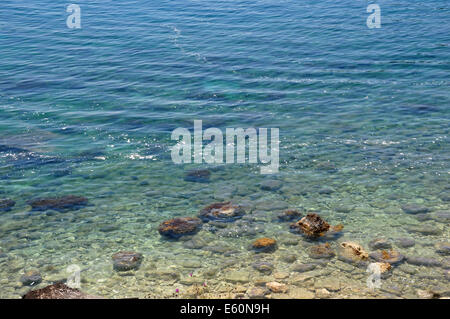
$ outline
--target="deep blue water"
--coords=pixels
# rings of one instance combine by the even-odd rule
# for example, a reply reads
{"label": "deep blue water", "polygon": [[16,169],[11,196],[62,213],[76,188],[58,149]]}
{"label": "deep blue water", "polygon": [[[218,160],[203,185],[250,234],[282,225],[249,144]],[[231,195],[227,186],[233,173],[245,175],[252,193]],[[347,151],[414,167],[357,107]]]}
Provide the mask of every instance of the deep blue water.
{"label": "deep blue water", "polygon": [[[16,297],[28,290],[15,284],[26,269],[39,268],[45,284],[64,273],[66,266],[74,263],[88,267],[85,289],[109,296],[132,296],[150,293],[165,297],[171,296],[173,286],[184,284],[176,280],[162,283],[150,275],[163,290],[148,291],[146,279],[139,279],[139,285],[120,282],[111,267],[110,256],[120,249],[143,251],[149,269],[172,266],[183,275],[182,261],[194,255],[204,263],[195,269],[200,277],[203,270],[224,264],[217,256],[184,247],[180,242],[163,241],[155,229],[161,221],[176,216],[194,215],[204,206],[219,200],[243,201],[254,208],[255,222],[264,234],[282,240],[290,235],[288,226],[272,220],[283,206],[317,211],[333,223],[342,222],[346,227],[345,239],[366,245],[375,237],[414,237],[417,245],[401,253],[436,258],[442,264],[438,269],[418,268],[417,272],[435,272],[436,278],[416,277],[417,288],[406,284],[399,296],[410,297],[416,290],[438,285],[448,286],[448,258],[436,252],[433,244],[449,241],[448,215],[449,203],[450,44],[449,1],[271,1],[75,1],[81,8],[81,30],[66,27],[66,2],[3,0],[0,7],[0,197],[17,201],[12,210],[0,213],[1,293],[1,297]],[[280,172],[272,176],[262,176],[257,165],[175,165],[170,159],[171,131],[178,127],[192,128],[194,120],[203,120],[204,127],[267,127],[280,129]],[[86,195],[91,205],[78,211],[52,214],[31,212],[27,201],[34,198],[67,194]],[[236,252],[237,267],[246,268],[248,250],[241,247],[257,235],[253,234],[229,238],[201,230],[208,242],[229,244]],[[183,180],[186,170],[198,167],[212,169],[210,183],[195,183]],[[381,7],[381,29],[368,29],[366,6],[374,2]],[[401,208],[405,203],[426,206],[430,215],[419,217],[405,213]],[[258,185],[265,179],[279,179],[284,187],[275,192],[262,191]],[[430,236],[410,229],[425,224],[440,231]],[[389,279],[399,286],[405,273],[400,272]],[[223,269],[214,280],[221,284],[228,270]],[[345,214],[335,208],[344,204],[353,208]],[[107,278],[107,283],[99,288],[98,279]],[[290,265],[280,264],[280,269],[288,272]]]}

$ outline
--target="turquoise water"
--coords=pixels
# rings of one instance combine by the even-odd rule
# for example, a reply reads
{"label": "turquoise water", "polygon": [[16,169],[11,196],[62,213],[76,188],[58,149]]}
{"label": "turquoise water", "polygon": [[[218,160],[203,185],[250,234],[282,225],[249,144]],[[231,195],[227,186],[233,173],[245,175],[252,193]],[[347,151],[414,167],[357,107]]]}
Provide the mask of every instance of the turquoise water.
{"label": "turquoise water", "polygon": [[[333,297],[415,298],[419,291],[431,289],[444,296],[449,293],[449,257],[434,246],[449,241],[449,192],[450,49],[449,2],[439,1],[375,1],[381,6],[382,28],[370,30],[366,25],[368,1],[150,1],[75,1],[81,8],[82,29],[69,29],[66,25],[66,4],[43,1],[3,0],[0,9],[0,199],[9,198],[17,202],[10,211],[0,212],[0,298],[17,298],[32,288],[20,284],[21,275],[32,268],[39,271],[43,279],[38,288],[68,277],[67,266],[77,264],[81,269],[81,290],[106,297],[248,297],[250,290],[267,281],[285,282],[290,292],[271,297],[324,297],[322,287]],[[170,158],[171,131],[180,126],[192,129],[194,120],[203,120],[203,127],[267,127],[280,129],[280,173],[264,177],[255,164],[238,165],[174,164]],[[368,290],[366,270],[333,257],[306,274],[295,271],[297,264],[314,263],[307,251],[312,242],[289,231],[289,223],[277,221],[278,212],[287,208],[318,212],[328,223],[345,225],[341,238],[329,242],[335,250],[341,241],[358,242],[370,253],[369,241],[383,236],[409,260],[393,268],[378,290]],[[247,217],[214,232],[207,224],[196,236],[175,241],[162,239],[156,228],[162,221],[179,216],[194,216],[206,205],[227,199],[247,207]],[[89,206],[66,212],[33,212],[27,202],[34,198],[70,195],[86,196]],[[122,249],[143,253],[144,261],[138,270],[121,274],[113,270],[111,256]],[[272,254],[255,254],[247,247],[257,237],[275,237],[279,249]],[[185,172],[195,168],[210,169],[212,175],[208,184],[184,181]],[[259,184],[268,179],[281,181],[282,188],[272,191],[262,190]],[[411,204],[427,207],[427,214],[408,214],[400,207]],[[271,274],[261,273],[252,266],[262,259],[274,266]],[[413,239],[416,245],[406,248],[397,245],[399,237]],[[433,259],[435,266],[425,266],[411,260],[415,257]],[[330,287],[329,280],[340,281],[340,287]]]}

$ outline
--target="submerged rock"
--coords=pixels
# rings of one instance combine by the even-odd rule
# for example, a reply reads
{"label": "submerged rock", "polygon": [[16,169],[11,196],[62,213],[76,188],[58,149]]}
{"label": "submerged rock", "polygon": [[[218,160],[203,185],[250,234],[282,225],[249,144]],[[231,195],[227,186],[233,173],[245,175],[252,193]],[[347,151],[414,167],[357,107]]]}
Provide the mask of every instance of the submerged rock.
{"label": "submerged rock", "polygon": [[404,256],[398,252],[393,250],[385,251],[387,250],[381,250],[383,251],[379,251],[371,253],[370,254],[369,256],[373,259],[379,262],[385,262],[390,264],[393,265],[400,263],[404,260]]}
{"label": "submerged rock", "polygon": [[450,243],[448,242],[440,242],[435,244],[435,248],[437,253],[444,256],[449,256],[450,254]]}
{"label": "submerged rock", "polygon": [[399,238],[396,240],[396,244],[398,247],[405,248],[413,247],[415,244],[415,240],[411,238]]}
{"label": "submerged rock", "polygon": [[326,244],[321,244],[313,246],[310,247],[308,254],[310,258],[317,259],[328,259],[332,258],[336,255],[334,251],[332,249],[329,243],[324,243]]}
{"label": "submerged rock", "polygon": [[190,235],[195,233],[199,231],[202,226],[202,223],[200,219],[195,217],[180,217],[178,218],[174,218],[163,222],[159,225],[158,230],[161,235],[168,237],[174,238],[178,238],[185,235]]}
{"label": "submerged rock", "polygon": [[248,290],[247,289],[247,294],[250,299],[263,299],[267,297],[264,297],[270,292],[266,289],[261,287],[253,287]]}
{"label": "submerged rock", "polygon": [[260,272],[268,275],[271,274],[274,268],[273,264],[270,264],[272,263],[261,261],[263,262],[257,262],[253,264],[252,265],[253,268]]}
{"label": "submerged rock", "polygon": [[0,211],[6,212],[11,210],[11,208],[15,206],[16,202],[10,199],[0,199]]}
{"label": "submerged rock", "polygon": [[117,253],[112,256],[114,270],[119,271],[127,271],[135,269],[138,269],[143,259],[143,257],[141,253],[122,251]]}
{"label": "submerged rock", "polygon": [[274,191],[278,190],[282,187],[282,183],[278,180],[265,180],[267,181],[263,181],[260,185],[261,189],[267,191]]}
{"label": "submerged rock", "polygon": [[299,220],[298,222],[291,224],[290,228],[297,231],[302,233],[309,237],[319,237],[321,236],[330,229],[330,225],[318,215],[314,213],[311,213]]}
{"label": "submerged rock", "polygon": [[28,202],[31,206],[33,210],[40,211],[44,211],[50,209],[61,211],[68,210],[74,210],[79,209],[87,205],[88,199],[84,197],[80,196],[69,195],[67,196],[58,197],[52,198],[43,198],[32,200]]}
{"label": "submerged rock", "polygon": [[77,289],[68,287],[68,286],[62,283],[57,283],[40,289],[31,291],[26,294],[21,298],[26,299],[103,299],[100,297],[91,295],[84,293]]}
{"label": "submerged rock", "polygon": [[442,230],[433,225],[427,224],[423,224],[421,225],[415,226],[411,226],[407,228],[408,232],[413,233],[418,233],[424,235],[440,235],[442,232]]}
{"label": "submerged rock", "polygon": [[295,209],[289,209],[282,212],[282,213],[278,215],[278,219],[281,221],[288,221],[297,220],[301,218],[302,218],[302,213],[299,211]]}
{"label": "submerged rock", "polygon": [[439,267],[443,264],[437,260],[433,258],[416,256],[410,256],[406,258],[407,263],[413,265],[420,266],[435,267]]}
{"label": "submerged rock", "polygon": [[32,271],[27,271],[20,279],[20,280],[24,286],[32,286],[37,285],[42,282],[42,278],[40,273],[36,270],[30,270]]}
{"label": "submerged rock", "polygon": [[429,208],[424,206],[413,204],[406,204],[408,205],[404,205],[401,207],[404,212],[408,214],[418,214],[425,213],[429,212]]}
{"label": "submerged rock", "polygon": [[372,240],[369,244],[369,248],[374,250],[383,249],[389,249],[392,247],[391,243],[387,240],[383,238],[379,238]]}
{"label": "submerged rock", "polygon": [[256,251],[257,252],[272,252],[276,250],[277,248],[277,243],[275,239],[269,238],[262,238],[258,239],[252,243],[252,249]]}
{"label": "submerged rock", "polygon": [[221,203],[215,203],[210,205],[206,207],[200,211],[199,216],[204,222],[213,221],[231,222],[242,217],[245,213],[245,210],[241,206],[235,205],[230,202],[223,202]]}
{"label": "submerged rock", "polygon": [[362,246],[356,243],[350,242],[342,242],[338,247],[338,259],[345,262],[353,264],[361,264],[368,260],[369,255],[368,254],[363,248]]}
{"label": "submerged rock", "polygon": [[275,293],[285,293],[288,291],[288,287],[286,284],[275,282],[268,282],[267,284],[266,282],[266,287],[271,291]]}
{"label": "submerged rock", "polygon": [[317,264],[309,263],[305,264],[298,264],[294,266],[292,270],[295,272],[305,272],[313,270],[316,268],[317,268]]}
{"label": "submerged rock", "polygon": [[205,183],[210,181],[211,172],[209,170],[205,169],[198,169],[194,170],[191,170],[187,172],[184,178],[184,180],[190,182],[194,182]]}
{"label": "submerged rock", "polygon": [[436,221],[442,223],[449,223],[450,221],[450,211],[440,210],[441,211],[437,211],[432,214],[431,218]]}

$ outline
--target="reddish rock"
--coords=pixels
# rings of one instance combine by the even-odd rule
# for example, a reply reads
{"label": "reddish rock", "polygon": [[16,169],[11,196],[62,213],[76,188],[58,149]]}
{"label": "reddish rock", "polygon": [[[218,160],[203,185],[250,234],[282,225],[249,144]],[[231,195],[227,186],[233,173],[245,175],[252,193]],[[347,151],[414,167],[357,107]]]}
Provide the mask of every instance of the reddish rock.
{"label": "reddish rock", "polygon": [[117,253],[112,256],[113,264],[113,268],[117,271],[126,271],[134,269],[138,269],[143,259],[143,258],[142,254],[134,252],[130,252],[122,251]]}
{"label": "reddish rock", "polygon": [[199,216],[204,222],[210,221],[214,221],[231,222],[242,217],[245,213],[244,209],[241,206],[235,205],[230,202],[224,202],[220,203],[215,203],[210,205],[206,207],[200,211]]}
{"label": "reddish rock", "polygon": [[192,217],[182,217],[178,218],[174,218],[163,222],[159,226],[158,230],[160,234],[167,237],[178,238],[184,235],[190,235],[195,233],[199,231],[202,225],[202,221],[198,218]]}
{"label": "reddish rock", "polygon": [[276,250],[277,248],[277,243],[275,239],[269,238],[262,238],[255,240],[252,245],[252,247],[255,251],[260,252],[272,252]]}
{"label": "reddish rock", "polygon": [[311,238],[316,238],[322,236],[330,229],[330,225],[318,215],[314,213],[310,213],[299,221],[290,225],[291,229],[302,233]]}
{"label": "reddish rock", "polygon": [[42,211],[50,209],[57,210],[61,210],[78,209],[87,205],[88,199],[81,196],[77,196],[69,195],[67,196],[58,197],[52,198],[44,198],[32,200],[28,202],[32,207],[33,210]]}
{"label": "reddish rock", "polygon": [[26,299],[102,299],[102,297],[96,296],[91,295],[84,293],[77,289],[71,288],[66,285],[62,283],[57,283],[40,289],[31,291],[26,294],[21,298]]}

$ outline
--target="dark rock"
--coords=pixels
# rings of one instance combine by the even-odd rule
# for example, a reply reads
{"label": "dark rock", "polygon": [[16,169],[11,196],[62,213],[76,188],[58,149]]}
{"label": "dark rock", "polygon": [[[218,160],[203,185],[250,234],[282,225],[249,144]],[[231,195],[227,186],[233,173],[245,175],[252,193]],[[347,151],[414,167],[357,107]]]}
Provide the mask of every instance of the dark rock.
{"label": "dark rock", "polygon": [[442,201],[449,202],[450,200],[450,193],[448,192],[444,192],[439,195],[439,196]]}
{"label": "dark rock", "polygon": [[101,297],[86,294],[77,289],[71,288],[66,285],[62,283],[57,283],[38,290],[31,291],[26,294],[21,298],[26,299],[101,299]]}
{"label": "dark rock", "polygon": [[215,203],[210,205],[206,207],[200,211],[199,216],[204,222],[213,221],[231,222],[242,217],[245,213],[244,209],[240,206],[234,205],[230,202],[223,202],[221,203]]}
{"label": "dark rock", "polygon": [[282,184],[280,181],[276,180],[266,180],[262,182],[260,186],[262,190],[269,191],[275,191],[279,190],[282,186]]}
{"label": "dark rock", "polygon": [[423,225],[415,226],[410,226],[407,228],[408,232],[413,233],[419,233],[423,235],[439,235],[443,232],[440,229],[432,225],[424,224]]}
{"label": "dark rock", "polygon": [[210,181],[210,177],[211,173],[209,170],[205,169],[199,169],[195,170],[192,170],[187,172],[184,178],[185,181],[192,182],[206,183]]}
{"label": "dark rock", "polygon": [[143,259],[143,257],[141,253],[122,251],[117,253],[112,256],[114,270],[119,271],[127,271],[135,269],[138,269]]}
{"label": "dark rock", "polygon": [[324,187],[320,189],[319,189],[318,193],[323,195],[327,195],[331,194],[336,191],[333,188],[329,187]]}
{"label": "dark rock", "polygon": [[16,202],[10,199],[0,199],[0,211],[6,212],[11,210],[11,208],[15,206]]}
{"label": "dark rock", "polygon": [[425,221],[430,220],[432,219],[430,215],[426,213],[419,213],[421,214],[416,214],[415,217],[418,221]]}
{"label": "dark rock", "polygon": [[450,254],[450,243],[448,242],[440,242],[435,244],[435,248],[437,253],[444,256],[449,256]]}
{"label": "dark rock", "polygon": [[389,249],[393,246],[385,239],[383,238],[379,238],[372,240],[369,244],[369,248],[374,250],[383,249]]}
{"label": "dark rock", "polygon": [[300,232],[304,234],[309,237],[316,238],[321,236],[330,229],[330,225],[325,221],[318,215],[314,213],[310,213],[299,221],[295,223],[291,224],[290,228],[295,231]]}
{"label": "dark rock", "polygon": [[302,214],[300,211],[293,209],[289,209],[282,212],[282,213],[278,215],[278,219],[281,221],[288,221],[297,220],[301,218],[302,218]]}
{"label": "dark rock", "polygon": [[406,204],[408,205],[403,205],[402,208],[403,211],[408,214],[418,214],[425,213],[429,212],[429,208],[428,208],[424,206],[413,204]]}
{"label": "dark rock", "polygon": [[37,285],[42,282],[42,278],[40,273],[36,270],[32,270],[27,272],[20,278],[20,280],[24,286],[32,286]]}
{"label": "dark rock", "polygon": [[44,211],[49,209],[58,210],[56,211],[74,210],[79,209],[87,205],[88,199],[81,196],[77,196],[70,195],[54,198],[45,198],[32,200],[28,202],[32,207],[33,210],[38,211]]}
{"label": "dark rock", "polygon": [[415,256],[410,256],[406,258],[407,263],[410,264],[418,266],[437,267],[439,267],[443,264],[437,260],[432,258]]}
{"label": "dark rock", "polygon": [[199,218],[191,217],[178,217],[180,218],[175,218],[165,221],[159,225],[158,230],[161,235],[168,237],[174,238],[178,238],[185,235],[191,235],[196,233],[200,230],[202,226],[202,222]]}
{"label": "dark rock", "polygon": [[329,259],[333,258],[336,254],[328,243],[324,243],[326,244],[321,244],[313,246],[311,246],[308,252],[309,257],[310,257],[314,259]]}
{"label": "dark rock", "polygon": [[305,272],[313,270],[316,268],[317,268],[317,264],[309,263],[305,264],[298,264],[294,266],[292,270],[296,272]]}
{"label": "dark rock", "polygon": [[413,247],[415,244],[415,243],[414,239],[410,238],[399,238],[396,240],[396,244],[398,247],[405,248]]}
{"label": "dark rock", "polygon": [[257,262],[253,264],[252,263],[252,267],[258,271],[267,275],[271,274],[274,268],[273,264],[270,264],[272,263],[261,261],[263,262]]}
{"label": "dark rock", "polygon": [[450,221],[450,211],[447,211],[441,210],[435,212],[431,215],[432,219],[438,222],[443,223],[449,223]]}
{"label": "dark rock", "polygon": [[379,262],[389,263],[389,264],[393,265],[401,263],[404,260],[405,256],[396,251],[392,250],[388,251],[382,250],[383,251],[378,251],[370,253],[369,256],[373,259]]}
{"label": "dark rock", "polygon": [[275,239],[269,238],[262,238],[255,240],[252,244],[252,249],[256,251],[257,252],[274,252],[277,248],[277,243]]}

